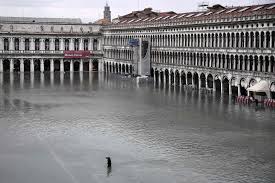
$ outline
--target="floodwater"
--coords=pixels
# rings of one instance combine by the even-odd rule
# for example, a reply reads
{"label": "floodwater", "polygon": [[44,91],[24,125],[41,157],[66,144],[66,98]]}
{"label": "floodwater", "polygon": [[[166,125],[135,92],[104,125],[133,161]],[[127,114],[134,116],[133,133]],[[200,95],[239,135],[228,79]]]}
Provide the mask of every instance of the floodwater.
{"label": "floodwater", "polygon": [[[151,83],[143,83],[138,86],[133,79],[117,75],[92,73],[38,74],[32,75],[15,73],[0,75],[0,183],[103,183],[107,182],[118,183],[142,182],[147,183],[269,183],[275,182],[275,110],[252,106],[246,106],[235,104],[234,100],[204,91],[199,92],[191,89],[158,86]],[[112,169],[107,169],[105,156],[110,156],[112,160]]]}

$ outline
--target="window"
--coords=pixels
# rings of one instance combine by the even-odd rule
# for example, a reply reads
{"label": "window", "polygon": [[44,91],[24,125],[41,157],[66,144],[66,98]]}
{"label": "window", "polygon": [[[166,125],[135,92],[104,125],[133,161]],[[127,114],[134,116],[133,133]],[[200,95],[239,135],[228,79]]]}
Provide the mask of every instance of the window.
{"label": "window", "polygon": [[84,50],[88,50],[88,40],[86,38],[84,41]]}
{"label": "window", "polygon": [[45,42],[45,50],[48,51],[50,50],[50,43],[49,39],[46,39]]}
{"label": "window", "polygon": [[75,39],[74,44],[74,50],[79,50],[79,39]]}
{"label": "window", "polygon": [[15,38],[14,44],[14,48],[15,50],[19,50],[19,39],[17,38]]}
{"label": "window", "polygon": [[40,43],[39,39],[35,39],[35,49],[36,51],[40,50]]}
{"label": "window", "polygon": [[7,51],[9,50],[9,42],[8,38],[5,38],[4,41],[4,50]]}
{"label": "window", "polygon": [[59,47],[60,43],[59,45],[59,39],[55,39],[55,49],[56,51],[60,50],[60,45]]}
{"label": "window", "polygon": [[65,41],[65,50],[69,50],[69,40],[67,38]]}
{"label": "window", "polygon": [[98,48],[97,49],[98,43],[97,39],[96,38],[93,42],[93,50],[97,50]]}
{"label": "window", "polygon": [[25,50],[30,50],[30,43],[29,39],[25,39]]}

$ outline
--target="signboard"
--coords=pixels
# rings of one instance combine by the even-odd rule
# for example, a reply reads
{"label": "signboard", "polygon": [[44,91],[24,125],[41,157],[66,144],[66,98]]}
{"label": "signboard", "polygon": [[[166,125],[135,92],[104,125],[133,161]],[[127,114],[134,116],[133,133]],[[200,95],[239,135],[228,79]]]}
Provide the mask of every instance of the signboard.
{"label": "signboard", "polygon": [[64,51],[64,58],[89,58],[90,56],[90,51]]}
{"label": "signboard", "polygon": [[133,39],[129,40],[129,45],[132,46],[138,46],[139,44],[139,40],[137,39]]}

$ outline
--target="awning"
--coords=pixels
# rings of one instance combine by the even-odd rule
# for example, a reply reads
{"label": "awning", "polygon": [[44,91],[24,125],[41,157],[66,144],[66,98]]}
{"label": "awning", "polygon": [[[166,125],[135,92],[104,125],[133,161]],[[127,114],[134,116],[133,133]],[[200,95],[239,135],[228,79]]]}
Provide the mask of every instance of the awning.
{"label": "awning", "polygon": [[270,91],[269,85],[267,81],[263,80],[259,82],[252,86],[248,88],[247,87],[247,91],[254,92],[264,92],[268,94]]}

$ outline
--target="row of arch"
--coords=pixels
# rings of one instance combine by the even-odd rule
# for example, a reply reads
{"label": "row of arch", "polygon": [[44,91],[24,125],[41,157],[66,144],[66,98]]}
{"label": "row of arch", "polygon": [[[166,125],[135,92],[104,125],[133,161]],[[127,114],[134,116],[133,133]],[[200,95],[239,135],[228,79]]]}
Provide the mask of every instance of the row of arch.
{"label": "row of arch", "polygon": [[98,49],[98,41],[97,39],[93,39],[91,45],[89,45],[90,43],[88,38],[83,40],[79,38],[61,38],[63,39],[55,38],[48,38],[44,39],[38,38],[20,38],[14,37],[12,38],[3,38],[4,51],[15,50],[37,50],[35,51],[42,50],[47,50],[45,51],[52,50],[56,50],[54,51],[61,50],[87,50],[91,49],[96,50]]}
{"label": "row of arch", "polygon": [[104,57],[107,58],[118,59],[129,60],[133,60],[133,58],[134,52],[131,50],[121,50],[109,49],[105,49],[104,52]]}
{"label": "row of arch", "polygon": [[[249,31],[247,32],[233,32],[215,33],[181,34],[148,35],[148,37],[151,41],[153,47],[190,47],[223,48],[275,48],[275,31]],[[130,39],[134,39],[134,36],[106,36],[103,42],[107,45],[127,45]]]}
{"label": "row of arch", "polygon": [[154,63],[170,65],[177,65],[182,66],[186,65],[202,67],[207,67],[225,69],[251,71],[266,72],[275,73],[275,56],[264,56],[260,55],[260,56],[255,55],[255,56],[250,55],[222,54],[203,53],[175,52],[153,51],[151,53],[151,61]]}
{"label": "row of arch", "polygon": [[77,60],[49,59],[4,59],[1,64],[2,64],[1,68],[3,73],[4,72],[65,72],[69,71],[74,72],[85,71],[83,72],[94,71],[98,71],[98,61],[99,60],[95,59],[91,62],[88,60],[83,60],[83,63],[81,60]]}
{"label": "row of arch", "polygon": [[[205,72],[199,72],[188,70],[183,70],[163,68],[159,68],[155,67],[156,68],[151,68],[151,75],[156,83],[172,86],[183,86],[181,85],[191,86],[198,89],[204,88],[206,89],[237,96],[244,95],[244,96],[248,95],[247,88],[256,84],[258,79],[252,77],[248,78],[244,77],[237,77],[229,75],[217,74],[212,73],[208,72],[204,73]],[[104,71],[107,72],[122,74],[132,74],[134,69],[132,65],[128,63],[108,62],[104,62]],[[274,82],[270,82],[270,87],[271,97],[275,99],[275,79]]]}
{"label": "row of arch", "polygon": [[133,72],[133,66],[130,64],[126,63],[122,63],[108,62],[104,62],[104,71],[107,72],[121,74],[132,74]]}
{"label": "row of arch", "polygon": [[[223,93],[231,94],[241,96],[239,95],[244,95],[244,96],[248,95],[246,88],[253,86],[258,81],[254,78],[237,77],[211,73],[201,73],[192,71],[184,70],[176,70],[164,68],[151,68],[151,74],[155,81],[159,83],[169,84],[169,86],[173,85],[177,86],[185,85],[200,89],[201,88],[211,89],[218,92]],[[271,96],[275,99],[275,79],[274,82],[271,82],[270,87]]]}

